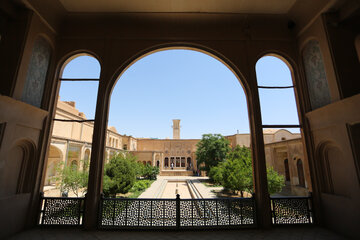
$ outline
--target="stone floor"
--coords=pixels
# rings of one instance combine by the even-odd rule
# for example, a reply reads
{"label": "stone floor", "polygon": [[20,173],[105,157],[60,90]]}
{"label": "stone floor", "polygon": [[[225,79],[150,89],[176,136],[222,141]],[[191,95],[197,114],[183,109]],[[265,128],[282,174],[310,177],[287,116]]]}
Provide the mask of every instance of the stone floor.
{"label": "stone floor", "polygon": [[70,240],[74,239],[87,240],[108,240],[119,239],[144,240],[142,239],[151,240],[209,240],[213,239],[220,240],[246,240],[250,239],[277,240],[332,240],[348,239],[326,229],[318,227],[280,227],[269,230],[248,229],[234,230],[224,230],[218,231],[214,230],[198,231],[163,231],[87,231],[76,229],[34,229],[22,232],[8,239],[11,240]]}

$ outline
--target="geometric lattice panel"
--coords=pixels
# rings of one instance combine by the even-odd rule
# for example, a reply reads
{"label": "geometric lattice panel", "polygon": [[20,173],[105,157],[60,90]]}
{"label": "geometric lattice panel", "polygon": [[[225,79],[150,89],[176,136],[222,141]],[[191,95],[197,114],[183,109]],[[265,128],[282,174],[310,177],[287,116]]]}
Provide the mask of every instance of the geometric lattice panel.
{"label": "geometric lattice panel", "polygon": [[247,199],[241,202],[242,204],[242,225],[255,225],[256,223],[256,216],[255,205],[255,201],[252,199]]}
{"label": "geometric lattice panel", "polygon": [[82,224],[82,219],[83,205],[84,198],[44,198],[43,201],[44,201],[43,206],[41,220],[41,225],[78,225]]}
{"label": "geometric lattice panel", "polygon": [[308,224],[312,223],[312,219],[311,214],[308,203],[309,203],[309,198],[271,198],[272,205],[273,217],[273,224]]}
{"label": "geometric lattice panel", "polygon": [[103,228],[135,228],[166,227],[176,227],[176,204],[175,200],[141,199],[102,199],[100,227]]}
{"label": "geometric lattice panel", "polygon": [[230,226],[253,225],[255,224],[255,213],[254,200],[250,198],[249,199],[239,198],[223,198],[219,199],[194,199],[180,200],[180,228],[194,227],[198,228],[222,226],[223,227]]}
{"label": "geometric lattice panel", "polygon": [[[187,199],[183,200],[179,199],[102,199],[100,228],[137,228],[141,229],[148,228],[160,228],[164,229],[169,228],[210,228],[219,226],[223,227],[230,226],[255,225],[255,206],[253,198],[225,198],[223,199]],[[177,221],[179,221],[179,225],[177,227]]]}

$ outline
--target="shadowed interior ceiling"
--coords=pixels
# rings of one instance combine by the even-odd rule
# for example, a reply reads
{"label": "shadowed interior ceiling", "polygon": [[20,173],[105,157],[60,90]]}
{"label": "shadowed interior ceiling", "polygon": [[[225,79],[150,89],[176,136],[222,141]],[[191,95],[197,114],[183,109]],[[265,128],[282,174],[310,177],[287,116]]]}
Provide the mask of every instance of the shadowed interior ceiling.
{"label": "shadowed interior ceiling", "polygon": [[210,13],[246,13],[269,14],[286,14],[291,8],[297,0],[220,0],[60,0],[66,10],[70,12],[187,12]]}

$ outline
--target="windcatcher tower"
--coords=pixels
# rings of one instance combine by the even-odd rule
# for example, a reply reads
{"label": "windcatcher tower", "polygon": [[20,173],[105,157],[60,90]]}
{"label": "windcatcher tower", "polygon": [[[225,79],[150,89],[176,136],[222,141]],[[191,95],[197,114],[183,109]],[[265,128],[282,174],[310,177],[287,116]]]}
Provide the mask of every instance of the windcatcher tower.
{"label": "windcatcher tower", "polygon": [[173,119],[173,127],[172,125],[173,131],[173,139],[180,139],[180,119]]}

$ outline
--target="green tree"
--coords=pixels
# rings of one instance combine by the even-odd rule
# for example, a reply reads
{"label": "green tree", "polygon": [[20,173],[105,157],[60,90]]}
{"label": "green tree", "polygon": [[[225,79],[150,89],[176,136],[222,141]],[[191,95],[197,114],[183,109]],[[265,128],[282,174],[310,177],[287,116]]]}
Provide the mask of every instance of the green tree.
{"label": "green tree", "polygon": [[70,165],[64,166],[63,162],[59,163],[56,167],[56,175],[52,178],[55,180],[57,187],[60,188],[61,193],[65,192],[67,193],[72,192],[78,197],[85,194],[87,190],[88,180],[88,163],[84,161],[80,161],[83,162],[84,169],[80,171],[76,165]]}
{"label": "green tree", "polygon": [[157,176],[159,173],[159,168],[155,166],[151,166],[150,164],[146,164],[144,167],[143,174],[143,178],[151,180],[156,180]]}
{"label": "green tree", "polygon": [[223,177],[224,171],[223,162],[222,162],[218,164],[218,165],[211,168],[208,175],[210,179],[213,183],[219,184],[223,184]]}
{"label": "green tree", "polygon": [[234,192],[239,191],[243,197],[245,191],[251,193],[253,188],[252,163],[251,152],[249,148],[245,147],[236,146],[236,148],[228,154],[227,160],[221,165],[223,169],[222,172],[223,179],[222,181],[225,188],[234,191]]}
{"label": "green tree", "polygon": [[283,175],[281,175],[274,170],[273,167],[268,167],[267,170],[267,174],[268,190],[269,194],[273,194],[279,192],[281,192],[282,189],[285,185],[285,179]]}
{"label": "green tree", "polygon": [[136,175],[136,179],[137,177],[138,179],[142,177],[143,176],[145,171],[145,167],[144,164],[140,163],[142,162],[137,162],[135,158],[134,163],[135,161],[134,167]]}
{"label": "green tree", "polygon": [[196,156],[199,169],[209,172],[212,167],[217,166],[220,162],[224,161],[227,155],[231,149],[229,145],[231,143],[227,139],[220,134],[204,134],[201,139],[197,144]]}
{"label": "green tree", "polygon": [[[209,174],[210,179],[214,182],[220,183],[227,189],[234,191],[234,192],[239,191],[243,198],[245,192],[253,193],[253,183],[252,160],[250,148],[237,146],[230,152],[229,153],[225,161],[220,163],[219,165],[211,168]],[[268,190],[270,194],[276,193],[281,191],[284,185],[285,180],[283,176],[277,173],[272,167],[268,167],[267,172]]]}
{"label": "green tree", "polygon": [[136,173],[137,175],[136,168],[137,167],[136,158],[132,154],[128,153],[118,153],[110,159],[109,163],[106,164],[105,167],[103,182],[103,191],[105,196],[116,197],[116,194],[119,193],[125,194],[132,188],[135,182],[136,178]]}

